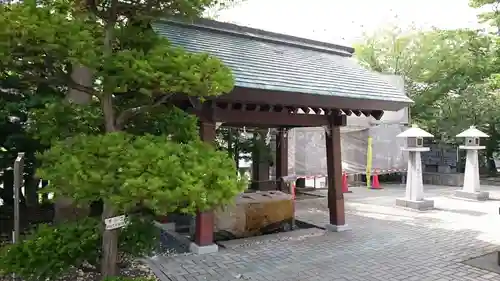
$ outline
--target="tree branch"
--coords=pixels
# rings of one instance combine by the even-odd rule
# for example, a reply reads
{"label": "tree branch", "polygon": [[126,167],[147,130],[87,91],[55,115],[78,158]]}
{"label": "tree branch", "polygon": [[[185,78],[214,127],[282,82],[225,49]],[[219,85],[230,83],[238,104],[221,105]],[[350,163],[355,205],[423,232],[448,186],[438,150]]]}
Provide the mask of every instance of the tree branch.
{"label": "tree branch", "polygon": [[30,73],[22,72],[24,73],[15,74],[11,76],[13,77],[17,76],[22,83],[28,82],[29,83],[45,83],[50,84],[56,86],[64,87],[68,87],[79,91],[84,92],[90,95],[97,95],[97,91],[93,87],[89,87],[78,83],[72,79],[69,75],[65,73],[57,75],[50,77],[44,77],[36,73]]}
{"label": "tree branch", "polygon": [[58,84],[62,86],[66,86],[72,89],[78,90],[78,91],[86,93],[90,95],[97,95],[97,94],[96,90],[92,87],[87,86],[79,83],[73,80],[70,75],[66,74],[61,74],[61,75],[54,77],[50,78],[38,77],[31,77],[34,79],[33,81],[52,83],[57,85]]}
{"label": "tree branch", "polygon": [[87,0],[86,3],[89,10],[93,13],[99,18],[104,20],[105,19],[105,14],[101,11],[99,11],[98,6],[96,2],[96,0]]}
{"label": "tree branch", "polygon": [[125,123],[133,117],[140,114],[148,111],[163,104],[168,101],[168,99],[173,95],[171,94],[167,94],[169,95],[164,95],[156,101],[150,104],[146,105],[139,106],[132,108],[127,109],[121,112],[117,119],[116,124],[116,128],[119,130],[123,129]]}
{"label": "tree branch", "polygon": [[86,86],[78,83],[74,81],[70,76],[67,82],[67,86],[70,88],[77,90],[81,92],[84,92],[90,95],[94,95],[98,96],[96,90],[91,87]]}

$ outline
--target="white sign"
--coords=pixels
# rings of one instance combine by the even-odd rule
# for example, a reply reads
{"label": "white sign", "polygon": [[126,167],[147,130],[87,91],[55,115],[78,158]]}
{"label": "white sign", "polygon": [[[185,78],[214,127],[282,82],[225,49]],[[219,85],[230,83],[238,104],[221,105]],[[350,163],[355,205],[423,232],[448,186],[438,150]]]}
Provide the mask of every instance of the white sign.
{"label": "white sign", "polygon": [[122,216],[113,217],[105,219],[105,229],[107,230],[111,230],[121,228],[125,226],[127,224],[126,217],[125,215],[120,215]]}

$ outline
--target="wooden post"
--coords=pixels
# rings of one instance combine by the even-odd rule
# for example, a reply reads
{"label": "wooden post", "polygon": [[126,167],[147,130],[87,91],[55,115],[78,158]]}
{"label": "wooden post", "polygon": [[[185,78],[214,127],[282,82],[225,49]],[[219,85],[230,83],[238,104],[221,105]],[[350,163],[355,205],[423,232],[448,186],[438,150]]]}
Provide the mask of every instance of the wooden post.
{"label": "wooden post", "polygon": [[279,128],[278,133],[276,139],[276,173],[277,189],[282,191],[286,191],[285,183],[282,179],[282,177],[288,176],[288,129],[284,128]]}
{"label": "wooden post", "polygon": [[214,227],[214,215],[212,211],[206,211],[204,212],[198,212],[196,216],[196,220],[195,237],[194,241],[197,245],[202,247],[212,245],[214,241],[214,233],[213,235]]}
{"label": "wooden post", "polygon": [[[20,242],[20,205],[20,191],[23,184],[24,174],[24,153],[20,152],[17,157],[14,163],[14,183],[13,188],[14,188],[13,192],[14,202],[14,225],[12,235],[12,243],[15,244]],[[12,274],[12,280],[18,280],[16,274]]]}
{"label": "wooden post", "polygon": [[[198,212],[196,216],[195,225],[196,223],[194,241],[198,249],[200,247],[213,245],[214,239],[214,216],[213,211],[206,211],[202,212]],[[216,134],[216,126],[215,122],[200,122],[199,127],[200,131],[200,137],[203,141],[211,143],[215,142]]]}
{"label": "wooden post", "polygon": [[269,170],[270,166],[269,159],[269,148],[265,142],[265,138],[268,130],[259,129],[254,132],[254,148],[252,152],[252,189],[259,190],[265,190],[269,188],[269,183],[270,175]]}
{"label": "wooden post", "polygon": [[344,204],[344,198],[342,190],[342,171],[341,148],[340,126],[345,125],[345,116],[333,116],[327,127],[325,136],[326,144],[327,168],[328,176],[327,180],[328,190],[329,224],[328,228],[333,231],[340,231],[347,230],[346,228]]}

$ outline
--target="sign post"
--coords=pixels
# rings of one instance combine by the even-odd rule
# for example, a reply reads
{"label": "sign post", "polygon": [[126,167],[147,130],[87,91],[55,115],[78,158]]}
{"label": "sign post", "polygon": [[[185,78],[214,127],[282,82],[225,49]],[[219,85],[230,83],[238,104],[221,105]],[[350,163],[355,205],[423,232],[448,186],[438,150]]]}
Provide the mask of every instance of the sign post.
{"label": "sign post", "polygon": [[112,230],[124,227],[127,223],[126,216],[124,215],[120,215],[122,216],[118,216],[105,219],[105,229],[108,230]]}
{"label": "sign post", "polygon": [[[20,152],[15,160],[14,165],[14,183],[13,188],[14,188],[13,192],[14,196],[14,222],[12,236],[12,240],[13,244],[19,243],[20,235],[20,190],[24,183],[23,178],[24,180],[24,153]],[[12,277],[13,280],[17,280],[16,274],[13,274]]]}
{"label": "sign post", "polygon": [[14,220],[13,239],[13,243],[18,243],[20,235],[20,211],[19,207],[20,199],[20,190],[23,185],[24,171],[24,153],[20,152],[17,157],[14,163],[14,192],[13,190],[14,198]]}

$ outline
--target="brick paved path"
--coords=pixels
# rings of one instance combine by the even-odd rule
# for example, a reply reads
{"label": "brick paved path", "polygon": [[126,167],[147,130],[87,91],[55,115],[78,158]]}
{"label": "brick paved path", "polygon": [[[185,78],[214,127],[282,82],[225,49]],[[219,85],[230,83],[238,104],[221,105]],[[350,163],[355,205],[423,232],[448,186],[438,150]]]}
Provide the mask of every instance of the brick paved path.
{"label": "brick paved path", "polygon": [[[394,281],[398,280],[417,281],[463,281],[500,280],[500,275],[463,264],[462,261],[500,249],[500,217],[498,213],[499,201],[471,202],[450,198],[449,194],[452,189],[432,188],[428,190],[429,196],[435,199],[437,210],[425,212],[415,212],[394,207],[394,199],[404,193],[403,187],[374,191],[354,187],[354,193],[346,195],[347,220],[353,231],[341,233],[327,233],[321,230],[303,230],[286,235],[270,236],[247,240],[247,243],[232,242],[218,253],[203,256],[187,255],[172,257],[155,257],[150,260],[163,272],[157,271],[162,280],[255,280],[286,281],[311,280]],[[297,201],[297,215],[299,219],[321,225],[327,222],[326,198]]]}

